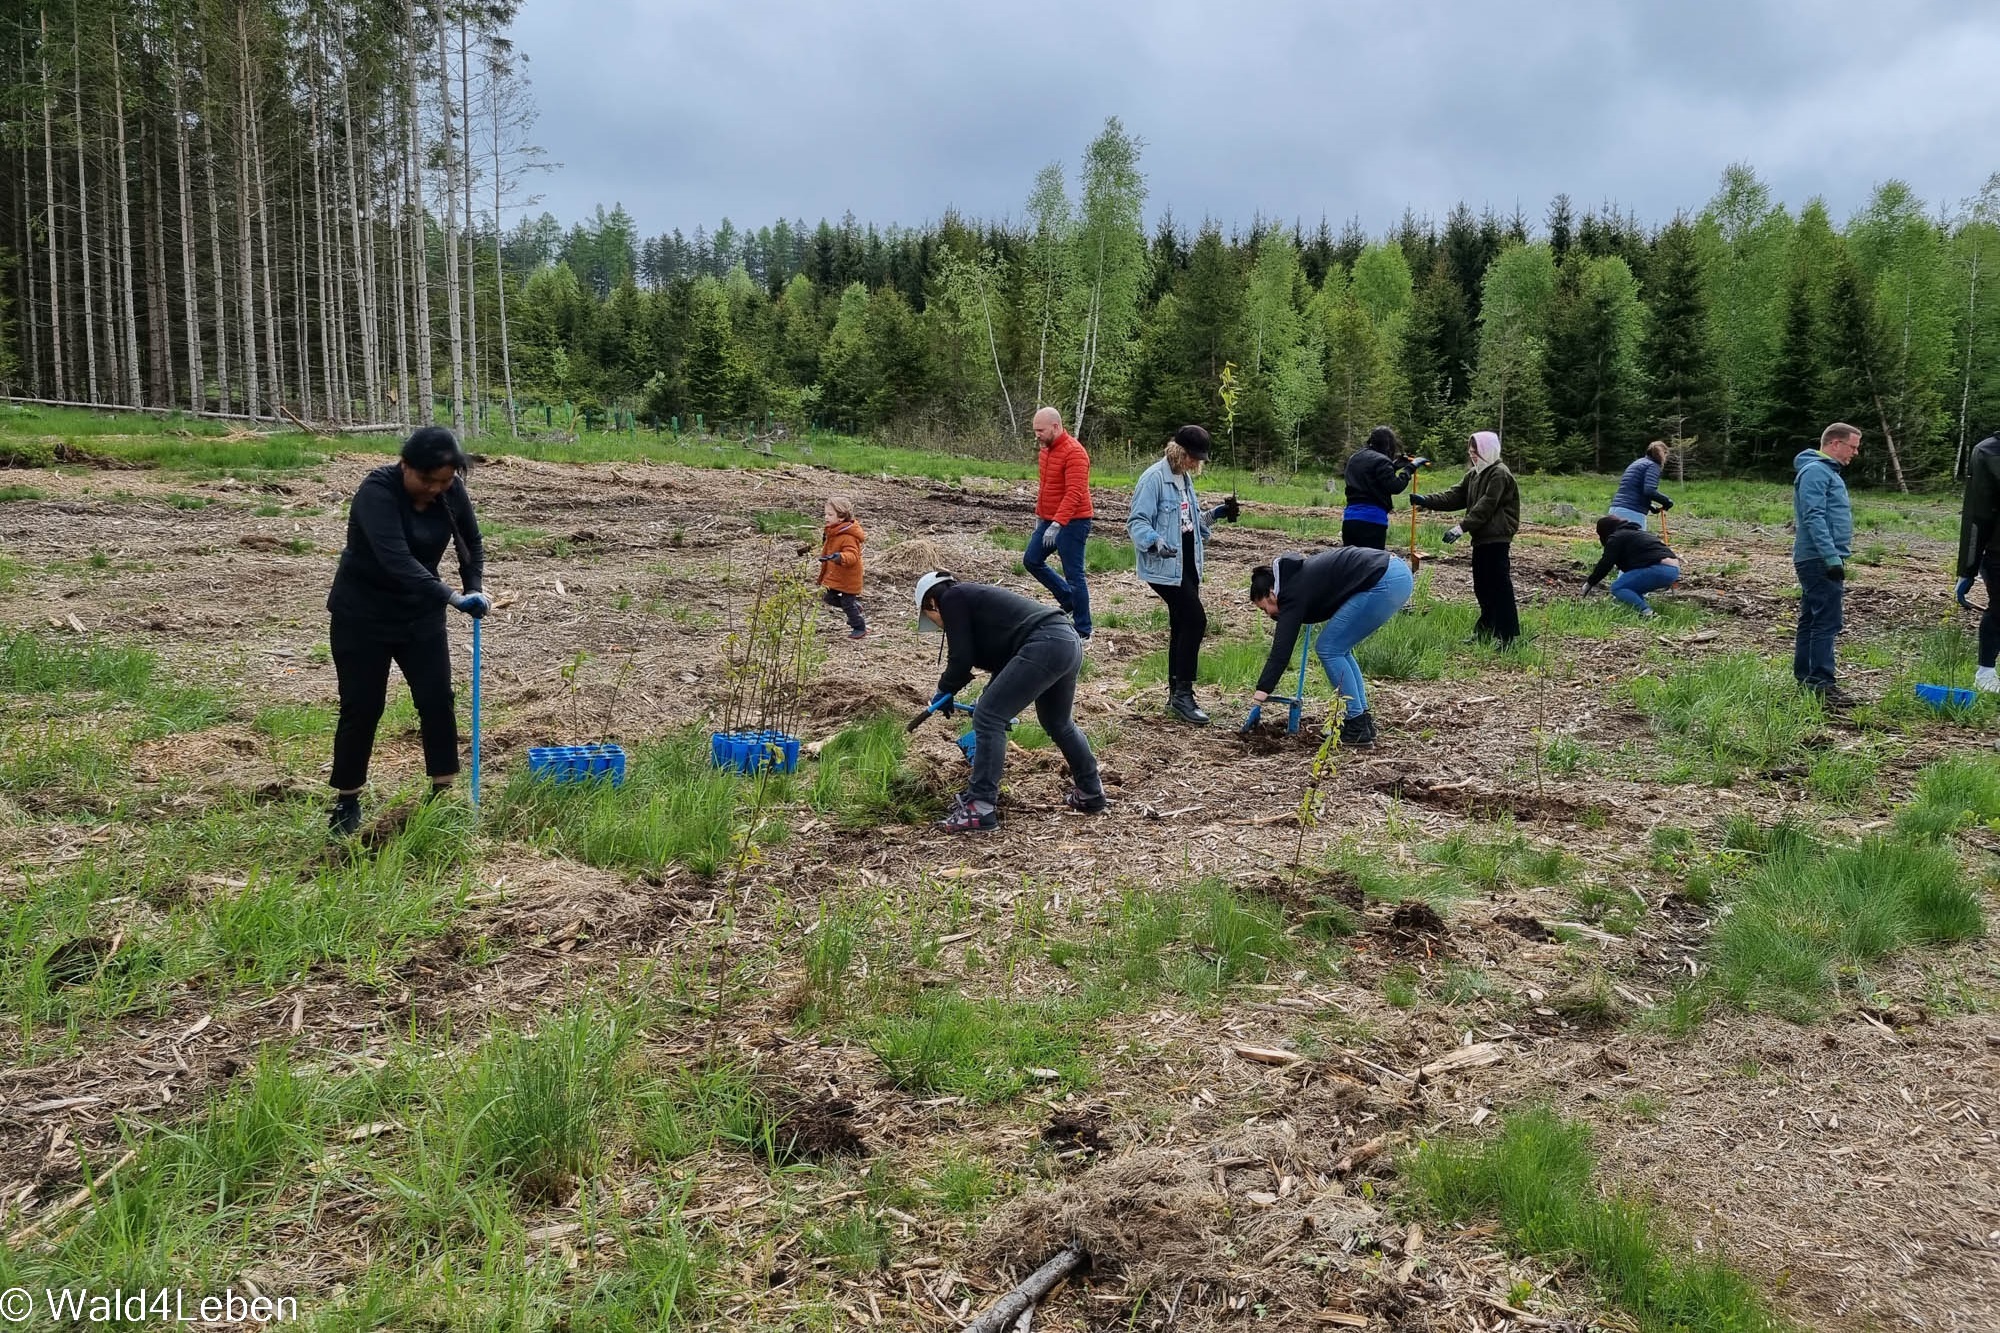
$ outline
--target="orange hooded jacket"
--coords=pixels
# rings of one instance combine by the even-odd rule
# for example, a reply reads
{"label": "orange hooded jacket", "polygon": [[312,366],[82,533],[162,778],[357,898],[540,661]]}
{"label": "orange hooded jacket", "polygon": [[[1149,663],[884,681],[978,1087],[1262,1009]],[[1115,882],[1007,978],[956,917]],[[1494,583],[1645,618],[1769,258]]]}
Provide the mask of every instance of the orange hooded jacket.
{"label": "orange hooded jacket", "polygon": [[823,554],[836,559],[821,564],[818,583],[832,590],[857,595],[861,593],[864,573],[862,547],[866,537],[865,530],[854,520],[842,520],[825,526]]}

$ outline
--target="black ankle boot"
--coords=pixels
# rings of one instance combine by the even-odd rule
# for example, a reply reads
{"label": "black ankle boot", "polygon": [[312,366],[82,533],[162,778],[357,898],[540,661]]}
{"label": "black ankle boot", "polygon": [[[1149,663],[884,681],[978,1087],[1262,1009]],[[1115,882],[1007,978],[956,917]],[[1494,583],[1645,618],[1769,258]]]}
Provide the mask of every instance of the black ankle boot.
{"label": "black ankle boot", "polygon": [[1170,682],[1169,711],[1181,719],[1195,725],[1206,725],[1210,720],[1209,714],[1201,708],[1195,698],[1191,682]]}
{"label": "black ankle boot", "polygon": [[358,795],[342,794],[337,797],[337,801],[329,817],[329,828],[332,835],[344,837],[352,836],[360,831],[362,820]]}
{"label": "black ankle boot", "polygon": [[1376,728],[1371,711],[1365,711],[1360,714],[1343,719],[1340,729],[1340,744],[1344,747],[1367,748],[1376,742]]}

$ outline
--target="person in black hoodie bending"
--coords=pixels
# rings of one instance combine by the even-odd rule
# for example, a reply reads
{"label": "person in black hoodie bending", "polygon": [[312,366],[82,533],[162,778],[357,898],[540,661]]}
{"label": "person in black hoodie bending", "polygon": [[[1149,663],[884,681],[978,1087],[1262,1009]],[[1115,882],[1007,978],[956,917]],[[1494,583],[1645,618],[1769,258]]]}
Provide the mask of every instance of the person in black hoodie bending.
{"label": "person in black hoodie bending", "polygon": [[1681,577],[1680,562],[1675,552],[1662,539],[1620,516],[1608,515],[1598,518],[1596,526],[1604,554],[1587,579],[1584,590],[1586,596],[1592,594],[1614,567],[1622,572],[1609,589],[1614,598],[1636,610],[1641,618],[1652,618],[1656,613],[1644,596],[1671,586]]}
{"label": "person in black hoodie bending", "polygon": [[1413,573],[1401,557],[1370,549],[1345,546],[1306,557],[1282,555],[1273,564],[1252,570],[1249,599],[1276,622],[1270,651],[1253,695],[1253,705],[1241,730],[1254,731],[1261,717],[1261,708],[1290,663],[1293,647],[1304,626],[1325,622],[1314,646],[1328,679],[1345,704],[1339,742],[1344,746],[1368,747],[1376,741],[1376,729],[1354,648],[1401,610],[1413,592]]}
{"label": "person in black hoodie bending", "polygon": [[1415,471],[1429,460],[1404,457],[1398,437],[1390,426],[1378,426],[1372,430],[1364,447],[1349,458],[1344,472],[1347,501],[1343,513],[1341,540],[1343,545],[1385,550],[1390,515],[1394,507],[1393,497],[1406,489]]}
{"label": "person in black hoodie bending", "polygon": [[[338,795],[329,823],[336,834],[353,834],[361,826],[359,796],[365,784],[375,735],[385,705],[390,663],[401,668],[419,716],[426,767],[435,794],[450,786],[460,767],[445,611],[450,605],[478,619],[491,608],[482,591],[483,551],[476,519],[463,476],[470,463],[451,430],[430,425],[416,430],[402,445],[400,461],[374,469],[361,482],[350,505],[346,540],[328,598],[331,655],[338,681],[339,706],[330,783]],[[437,577],[447,544],[457,545],[461,591],[455,592]]]}
{"label": "person in black hoodie bending", "polygon": [[970,786],[954,803],[940,826],[950,832],[972,832],[996,827],[1009,721],[1032,702],[1040,725],[1064,755],[1073,784],[1064,801],[1069,809],[1095,815],[1106,808],[1097,762],[1072,713],[1083,647],[1067,613],[1001,587],[957,581],[946,571],[934,571],[919,578],[915,592],[920,634],[944,634],[948,658],[931,707],[950,712],[955,694],[969,683],[976,668],[992,675],[971,711],[976,741]]}

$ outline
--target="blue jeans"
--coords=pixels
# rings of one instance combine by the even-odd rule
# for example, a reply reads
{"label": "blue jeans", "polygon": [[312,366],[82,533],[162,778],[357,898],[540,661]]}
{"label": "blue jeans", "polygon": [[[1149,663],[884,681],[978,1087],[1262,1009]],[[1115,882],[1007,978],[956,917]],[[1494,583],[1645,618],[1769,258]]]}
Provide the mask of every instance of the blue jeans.
{"label": "blue jeans", "polygon": [[1055,551],[1062,568],[1061,577],[1050,570],[1042,546],[1043,535],[1051,525],[1048,520],[1038,520],[1029,541],[1023,559],[1025,569],[1055,595],[1059,605],[1072,615],[1077,635],[1088,637],[1092,631],[1085,563],[1086,543],[1092,527],[1092,519],[1080,518],[1067,521],[1058,532]]}
{"label": "blue jeans", "polygon": [[1645,513],[1620,507],[1614,505],[1609,508],[1608,513],[1612,516],[1635,524],[1644,530],[1649,526],[1648,517]]}
{"label": "blue jeans", "polygon": [[1827,562],[1814,559],[1794,563],[1802,589],[1793,668],[1795,678],[1800,684],[1817,689],[1832,686],[1835,681],[1835,641],[1843,625],[1843,602],[1844,584],[1827,577]]}
{"label": "blue jeans", "polygon": [[1354,648],[1393,617],[1408,601],[1413,591],[1413,574],[1402,557],[1392,556],[1379,582],[1373,587],[1348,599],[1323,626],[1314,646],[1331,685],[1346,699],[1345,716],[1354,717],[1368,711],[1363,675],[1353,654]]}
{"label": "blue jeans", "polygon": [[1613,583],[1610,590],[1615,599],[1641,612],[1651,610],[1643,594],[1660,591],[1677,582],[1681,572],[1677,566],[1662,563],[1628,571],[1620,575]]}

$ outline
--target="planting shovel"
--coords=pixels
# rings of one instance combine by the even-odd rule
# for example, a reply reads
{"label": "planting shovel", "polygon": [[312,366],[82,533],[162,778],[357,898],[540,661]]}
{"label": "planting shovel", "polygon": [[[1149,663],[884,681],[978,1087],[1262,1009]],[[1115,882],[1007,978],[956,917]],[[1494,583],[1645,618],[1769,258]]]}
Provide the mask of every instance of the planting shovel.
{"label": "planting shovel", "polygon": [[472,628],[471,704],[470,718],[471,728],[470,797],[472,805],[477,808],[480,797],[481,699],[482,618],[474,618]]}
{"label": "planting shovel", "polygon": [[1275,694],[1267,696],[1267,701],[1288,704],[1287,734],[1297,734],[1301,726],[1308,653],[1313,636],[1314,627],[1306,627],[1302,635],[1298,675],[1294,694],[1288,696]]}

